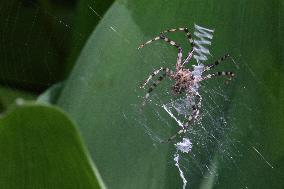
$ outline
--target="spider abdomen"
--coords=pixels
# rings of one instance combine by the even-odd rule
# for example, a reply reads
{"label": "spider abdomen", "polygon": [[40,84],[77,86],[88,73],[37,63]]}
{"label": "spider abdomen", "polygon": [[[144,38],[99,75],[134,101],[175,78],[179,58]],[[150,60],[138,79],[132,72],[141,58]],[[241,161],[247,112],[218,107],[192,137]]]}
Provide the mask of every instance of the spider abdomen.
{"label": "spider abdomen", "polygon": [[186,90],[188,89],[189,85],[193,82],[193,78],[191,73],[188,69],[184,69],[177,72],[174,76],[175,83],[172,87],[172,91],[175,95],[180,94]]}

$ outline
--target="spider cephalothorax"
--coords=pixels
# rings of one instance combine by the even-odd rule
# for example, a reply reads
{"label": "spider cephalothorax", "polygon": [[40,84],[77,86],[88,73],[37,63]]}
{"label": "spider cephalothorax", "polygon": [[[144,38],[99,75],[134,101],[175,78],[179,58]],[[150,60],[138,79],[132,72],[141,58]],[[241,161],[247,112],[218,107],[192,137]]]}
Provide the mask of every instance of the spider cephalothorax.
{"label": "spider cephalothorax", "polygon": [[[145,96],[143,104],[144,105],[150,94],[157,85],[167,76],[175,82],[171,89],[174,95],[185,93],[186,97],[190,103],[192,111],[188,118],[187,122],[182,129],[177,132],[174,136],[170,137],[167,141],[171,141],[178,135],[186,131],[189,125],[197,119],[199,115],[199,111],[201,107],[202,98],[198,91],[200,85],[199,83],[205,80],[213,78],[217,76],[227,76],[231,79],[235,74],[232,72],[217,72],[212,74],[208,74],[203,77],[203,73],[210,70],[217,65],[222,61],[230,56],[227,54],[216,61],[212,64],[205,66],[203,64],[193,65],[193,69],[188,69],[183,66],[188,63],[192,56],[194,52],[195,46],[194,41],[191,36],[187,28],[179,28],[177,29],[171,29],[163,31],[160,35],[152,39],[141,45],[140,45],[138,49],[143,48],[145,45],[157,40],[162,40],[177,48],[178,50],[178,54],[176,66],[176,71],[173,71],[168,68],[162,67],[154,71],[142,85],[141,87],[144,88],[151,79],[159,73],[163,71],[163,75],[159,76],[158,80],[153,83],[148,90],[147,94]],[[170,32],[174,32],[176,31],[183,31],[186,33],[188,40],[191,45],[192,49],[188,52],[187,56],[183,61],[182,56],[182,48],[175,42],[166,37],[163,33]]]}

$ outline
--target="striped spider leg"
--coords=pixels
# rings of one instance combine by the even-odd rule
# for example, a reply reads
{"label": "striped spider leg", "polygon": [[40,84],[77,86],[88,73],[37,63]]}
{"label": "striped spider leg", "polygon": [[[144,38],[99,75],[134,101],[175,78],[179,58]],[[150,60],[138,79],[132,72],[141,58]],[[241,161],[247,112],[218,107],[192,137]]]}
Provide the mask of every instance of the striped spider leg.
{"label": "striped spider leg", "polygon": [[[215,77],[222,76],[228,76],[231,81],[231,78],[235,76],[236,75],[232,72],[228,72],[222,71],[223,72],[218,72],[206,75],[202,80],[207,80]],[[212,64],[209,65],[205,67],[204,72],[208,71],[215,67],[216,66],[217,66],[222,62],[228,58],[230,58],[230,55],[229,54],[225,54],[224,56],[217,60]]]}
{"label": "striped spider leg", "polygon": [[[169,138],[166,140],[162,140],[161,143],[167,143],[175,139],[175,138],[183,133],[186,133],[190,124],[191,124],[196,120],[198,119],[199,114],[201,106],[202,98],[200,94],[197,91],[193,92],[192,96],[187,96],[191,102],[193,97],[194,97],[194,101],[191,106],[192,113],[189,115],[186,123],[181,129]],[[195,101],[196,97],[198,99],[196,103]]]}
{"label": "striped spider leg", "polygon": [[[180,69],[184,64],[188,63],[188,62],[192,56],[194,49],[195,44],[193,38],[192,40],[192,35],[187,28],[179,28],[175,29],[169,29],[164,31],[160,33],[160,35],[140,45],[138,48],[139,49],[143,48],[146,45],[158,40],[163,40],[171,45],[176,47],[177,49],[178,47],[178,54],[176,66],[176,69]],[[166,37],[165,34],[166,33],[171,32],[175,32],[177,31],[181,31],[185,32],[188,40],[191,45],[192,48],[191,51],[189,51],[187,56],[183,62],[182,60],[182,49],[180,46],[180,45]]]}
{"label": "striped spider leg", "polygon": [[158,85],[166,76],[169,76],[171,78],[174,72],[168,68],[162,67],[161,68],[156,70],[150,74],[150,76],[145,80],[143,84],[141,84],[140,88],[145,88],[145,87],[153,77],[155,77],[158,73],[159,75],[159,72],[163,71],[163,74],[157,78],[159,79],[157,80],[149,87],[148,91],[145,96],[142,104],[142,108],[146,103],[147,99],[149,98],[150,94]]}
{"label": "striped spider leg", "polygon": [[178,28],[176,29],[169,29],[162,32],[160,33],[163,34],[168,32],[172,32],[181,31],[185,32],[188,40],[192,48],[191,49],[188,53],[186,58],[184,60],[181,66],[182,66],[187,63],[188,63],[192,56],[194,51],[195,44],[193,38],[192,40],[192,35],[189,31],[188,28]]}

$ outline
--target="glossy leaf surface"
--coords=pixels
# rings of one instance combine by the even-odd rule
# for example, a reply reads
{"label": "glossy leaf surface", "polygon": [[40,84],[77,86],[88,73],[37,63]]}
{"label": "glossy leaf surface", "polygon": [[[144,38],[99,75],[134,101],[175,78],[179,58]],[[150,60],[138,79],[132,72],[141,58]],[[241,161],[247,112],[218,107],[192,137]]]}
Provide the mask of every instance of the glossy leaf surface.
{"label": "glossy leaf surface", "polygon": [[[226,70],[236,72],[237,77],[229,86],[221,85],[230,101],[218,98],[216,102],[223,108],[221,114],[226,117],[228,124],[237,132],[229,133],[237,142],[233,153],[224,154],[230,158],[231,154],[234,161],[222,161],[219,153],[211,153],[212,157],[217,156],[217,178],[207,177],[205,173],[197,173],[187,167],[189,173],[193,172],[189,180],[189,188],[283,188],[284,152],[282,147],[284,143],[283,116],[283,62],[282,58],[283,40],[281,33],[283,17],[280,13],[284,5],[278,1],[208,1],[177,1],[121,0],[114,3],[94,32],[85,47],[63,91],[58,104],[72,116],[76,121],[95,163],[100,171],[104,180],[109,188],[124,188],[150,189],[181,188],[182,183],[172,161],[174,150],[172,144],[166,145],[157,144],[147,135],[144,127],[139,124],[140,116],[133,107],[141,102],[138,96],[145,94],[145,91],[137,91],[140,82],[144,80],[153,69],[163,66],[168,66],[172,68],[176,60],[176,49],[168,46],[161,41],[138,52],[137,48],[141,42],[150,39],[166,29],[187,26],[192,32],[194,23],[210,28],[215,28],[214,39],[210,50],[213,56],[207,63],[211,62],[226,53],[230,53],[239,66],[230,63],[224,64],[215,70],[221,71]],[[145,115],[151,124],[146,126],[153,127],[164,124],[146,109]],[[173,121],[170,129],[161,127],[160,132],[167,136],[174,133],[177,129],[177,124]],[[185,38],[181,33],[172,37],[188,49]],[[216,85],[213,81],[208,87]],[[202,162],[203,156],[197,157]]]}
{"label": "glossy leaf surface", "polygon": [[84,189],[88,188],[93,189],[97,189],[101,188],[97,179],[94,173],[95,169],[90,162],[75,128],[74,125],[66,115],[57,109],[51,107],[39,105],[23,105],[9,112],[0,119],[0,149],[1,153],[0,160],[0,166],[1,170],[0,177],[0,188],[7,189],[22,189],[35,188],[58,189]]}

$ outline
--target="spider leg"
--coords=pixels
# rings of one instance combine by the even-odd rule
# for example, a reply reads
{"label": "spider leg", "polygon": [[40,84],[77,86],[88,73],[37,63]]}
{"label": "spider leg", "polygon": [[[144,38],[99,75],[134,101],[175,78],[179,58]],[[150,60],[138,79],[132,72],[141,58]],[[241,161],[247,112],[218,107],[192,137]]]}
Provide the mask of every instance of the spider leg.
{"label": "spider leg", "polygon": [[149,98],[150,94],[160,83],[166,76],[172,77],[172,76],[174,72],[167,68],[163,68],[163,67],[153,72],[142,86],[144,87],[150,80],[153,76],[157,75],[161,70],[164,71],[163,75],[160,76],[157,81],[156,81],[149,87],[148,91],[145,96],[144,99],[144,100],[142,104],[142,108],[146,103],[147,99]]}
{"label": "spider leg", "polygon": [[187,63],[188,63],[188,62],[191,58],[193,54],[195,45],[194,41],[192,37],[192,35],[187,28],[178,28],[176,29],[169,29],[162,32],[162,34],[165,33],[169,32],[184,31],[186,34],[188,40],[192,48],[188,53],[187,56],[183,62],[181,66],[182,66]]}
{"label": "spider leg", "polygon": [[230,79],[236,75],[232,72],[217,72],[215,73],[206,75],[206,76],[202,78],[202,81],[205,80],[220,76],[228,76]]}
{"label": "spider leg", "polygon": [[181,134],[186,132],[188,128],[189,125],[191,124],[198,118],[199,114],[199,109],[201,108],[201,104],[202,98],[200,94],[198,92],[194,91],[193,93],[195,94],[198,99],[197,102],[197,106],[195,102],[193,103],[192,108],[192,113],[188,118],[188,120],[185,126],[175,134],[166,140],[162,141],[162,143],[166,143],[171,141],[175,139],[175,138]]}
{"label": "spider leg", "polygon": [[226,59],[230,57],[230,55],[229,54],[225,54],[225,55],[217,60],[212,64],[209,65],[204,68],[204,71],[208,71],[212,69],[213,68],[218,65]]}
{"label": "spider leg", "polygon": [[177,28],[175,29],[169,29],[162,32],[161,33],[173,32],[180,31],[184,31],[185,32],[189,42],[191,44],[192,48],[193,49],[195,45],[193,38],[192,40],[192,35],[187,28]]}
{"label": "spider leg", "polygon": [[180,68],[182,61],[182,48],[175,42],[164,36],[162,32],[161,35],[154,38],[140,45],[138,48],[139,49],[143,48],[144,46],[153,42],[153,41],[162,40],[177,48],[178,50],[178,54],[176,68]]}
{"label": "spider leg", "polygon": [[171,71],[171,70],[167,68],[161,67],[161,68],[156,70],[150,74],[150,76],[142,83],[144,84],[141,84],[140,88],[144,88],[153,77],[157,75],[160,71],[164,71],[168,76],[172,76],[173,75],[173,71]]}
{"label": "spider leg", "polygon": [[169,32],[184,31],[186,34],[188,40],[192,48],[188,53],[185,59],[181,65],[182,66],[187,63],[188,63],[191,58],[193,54],[195,45],[194,41],[192,37],[192,35],[189,31],[188,28],[177,28],[175,29],[169,29],[162,32],[161,32],[162,34],[165,33]]}
{"label": "spider leg", "polygon": [[186,59],[183,61],[182,66],[187,63],[188,63],[192,56],[194,51],[194,47],[192,50],[188,52]]}
{"label": "spider leg", "polygon": [[176,133],[172,136],[166,140],[161,141],[161,143],[166,143],[170,142],[175,139],[175,138],[181,134],[186,132],[188,128],[189,124],[193,123],[194,121],[195,120],[196,120],[199,114],[199,109],[197,107],[199,106],[193,105],[192,108],[192,113],[188,118],[188,120],[184,128],[181,129]]}

